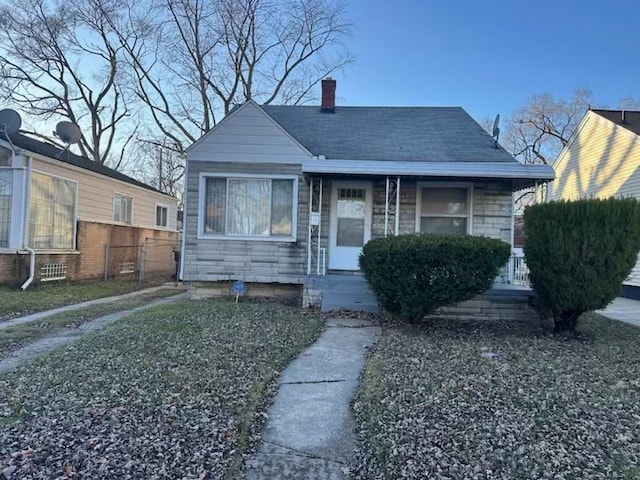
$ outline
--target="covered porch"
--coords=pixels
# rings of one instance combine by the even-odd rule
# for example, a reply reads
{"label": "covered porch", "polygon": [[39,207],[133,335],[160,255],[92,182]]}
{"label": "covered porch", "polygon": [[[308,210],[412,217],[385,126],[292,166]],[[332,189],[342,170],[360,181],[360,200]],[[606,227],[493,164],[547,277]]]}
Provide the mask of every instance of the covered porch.
{"label": "covered porch", "polygon": [[[469,162],[439,163],[364,161],[344,161],[315,159],[304,164],[302,169],[308,184],[307,276],[304,287],[304,304],[320,306],[324,311],[346,309],[375,312],[378,308],[377,302],[359,271],[358,258],[363,246],[371,239],[412,233],[453,233],[481,235],[499,239],[513,245],[513,192],[529,187],[537,187],[553,179],[553,169],[547,165],[493,164]],[[499,276],[492,291],[487,293],[479,304],[486,314],[498,304],[527,303],[529,286],[528,273],[521,252],[515,251]],[[474,307],[467,312],[482,314]]]}
{"label": "covered porch", "polygon": [[[358,257],[363,247],[370,239],[412,233],[447,233],[481,235],[499,239],[513,245],[513,192],[528,187],[538,186],[553,179],[553,170],[547,165],[491,164],[467,162],[439,163],[364,161],[343,162],[335,160],[318,159],[302,164],[308,188],[307,276],[321,276],[334,272],[359,272]],[[520,256],[516,252],[506,269],[502,283],[525,282],[526,276]]]}

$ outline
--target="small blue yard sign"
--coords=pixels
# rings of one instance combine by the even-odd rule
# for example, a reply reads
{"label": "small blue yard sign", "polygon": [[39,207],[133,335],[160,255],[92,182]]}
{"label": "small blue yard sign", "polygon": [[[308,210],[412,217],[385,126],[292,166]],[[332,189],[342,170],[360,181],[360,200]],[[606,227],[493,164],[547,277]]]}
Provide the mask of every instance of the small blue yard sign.
{"label": "small blue yard sign", "polygon": [[245,282],[241,280],[237,280],[233,282],[232,287],[232,291],[235,293],[236,297],[236,303],[238,303],[239,296],[245,294],[247,290],[247,288]]}

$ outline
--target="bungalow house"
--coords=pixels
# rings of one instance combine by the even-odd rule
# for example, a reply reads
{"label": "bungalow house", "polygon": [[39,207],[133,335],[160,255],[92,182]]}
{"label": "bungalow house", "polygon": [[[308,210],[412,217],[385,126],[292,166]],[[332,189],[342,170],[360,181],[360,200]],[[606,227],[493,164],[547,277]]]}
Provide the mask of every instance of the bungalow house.
{"label": "bungalow house", "polygon": [[[588,110],[585,114],[574,133],[553,164],[558,178],[549,187],[547,196],[548,200],[573,200],[590,197],[603,198],[614,196],[631,196],[640,199],[640,111],[606,110]],[[640,298],[640,258],[631,274],[623,284],[623,295],[633,298]]]}
{"label": "bungalow house", "polygon": [[513,191],[554,178],[552,167],[520,164],[489,135],[460,107],[344,107],[335,105],[336,80],[326,79],[322,81],[322,102],[320,106],[288,106],[260,105],[250,100],[235,109],[187,150],[186,202],[181,275],[184,281],[204,282],[239,279],[249,282],[303,285],[310,277],[332,272],[358,272],[358,257],[364,244],[372,238],[416,232],[439,232],[484,235],[513,242]]}
{"label": "bungalow house", "polygon": [[175,272],[172,249],[179,241],[176,228],[177,208],[176,199],[130,177],[71,152],[18,133],[8,133],[0,125],[0,284],[22,285],[27,286],[32,282],[65,279],[75,280],[131,273],[140,268],[140,246],[149,244],[146,260],[147,271]]}

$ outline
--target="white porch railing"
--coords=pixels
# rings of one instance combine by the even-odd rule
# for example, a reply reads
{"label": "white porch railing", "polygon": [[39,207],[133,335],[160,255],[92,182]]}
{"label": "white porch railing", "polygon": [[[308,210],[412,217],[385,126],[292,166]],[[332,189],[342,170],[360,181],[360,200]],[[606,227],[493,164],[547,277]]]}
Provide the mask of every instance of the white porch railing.
{"label": "white porch railing", "polygon": [[528,286],[530,285],[529,274],[529,270],[526,264],[524,254],[517,252],[512,252],[506,266],[507,274],[507,283],[517,285]]}

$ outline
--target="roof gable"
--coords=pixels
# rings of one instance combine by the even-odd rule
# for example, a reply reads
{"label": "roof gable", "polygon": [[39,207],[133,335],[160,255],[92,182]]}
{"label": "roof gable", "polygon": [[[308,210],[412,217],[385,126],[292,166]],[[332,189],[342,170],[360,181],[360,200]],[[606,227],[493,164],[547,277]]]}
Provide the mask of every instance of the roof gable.
{"label": "roof gable", "polygon": [[[548,199],[555,200],[563,199],[568,200],[593,197],[604,198],[614,195],[627,195],[640,196],[640,135],[619,123],[622,119],[620,111],[588,110],[568,142],[563,148],[553,165],[558,176],[551,186]],[[634,126],[636,121],[627,117],[630,126]]]}
{"label": "roof gable", "polygon": [[235,161],[287,163],[301,163],[303,159],[309,158],[313,155],[295,138],[257,104],[253,100],[249,100],[241,106],[233,110],[211,129],[187,149],[187,156],[189,160],[205,161]]}
{"label": "roof gable", "polygon": [[497,149],[490,135],[460,107],[337,107],[334,113],[325,113],[317,106],[284,106],[266,105],[261,107],[266,112],[315,156],[324,156],[330,159],[359,160],[386,160],[428,162],[516,162],[512,155],[499,145]]}

